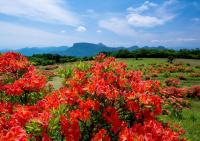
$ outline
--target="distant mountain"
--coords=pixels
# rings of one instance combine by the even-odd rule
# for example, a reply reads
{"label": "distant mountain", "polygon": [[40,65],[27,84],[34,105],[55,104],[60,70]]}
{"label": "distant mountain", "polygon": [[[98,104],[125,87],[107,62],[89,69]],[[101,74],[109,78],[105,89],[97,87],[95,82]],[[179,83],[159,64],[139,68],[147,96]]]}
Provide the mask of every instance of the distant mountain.
{"label": "distant mountain", "polygon": [[106,52],[110,51],[119,50],[116,48],[108,47],[103,44],[99,43],[101,44],[85,43],[76,43],[65,52],[60,53],[61,55],[72,56],[78,56],[82,57],[87,56],[92,56],[98,54],[99,52],[106,51]]}
{"label": "distant mountain", "polygon": [[[18,52],[24,55],[29,56],[33,55],[34,54],[47,54],[47,53],[63,55],[68,56],[75,56],[80,57],[89,56],[93,56],[99,53],[100,52],[108,52],[122,50],[126,50],[133,51],[138,49],[142,49],[139,47],[138,46],[124,47],[110,47],[105,45],[101,43],[97,44],[91,43],[86,43],[82,42],[84,43],[74,43],[72,47],[63,46],[57,47],[46,47],[40,48],[36,47],[28,48],[24,48],[15,50],[11,50],[17,52]],[[145,46],[146,47],[142,47],[142,48],[147,49],[165,50],[168,49],[162,46],[155,47],[151,47]],[[9,50],[7,50],[0,50],[0,52],[5,52]]]}
{"label": "distant mountain", "polygon": [[151,49],[160,50],[167,50],[167,48],[163,46],[153,47],[152,47],[145,46],[141,48],[144,49],[149,50],[147,49],[153,50]]}
{"label": "distant mountain", "polygon": [[0,52],[3,52],[1,53],[12,51],[11,49],[1,49]]}
{"label": "distant mountain", "polygon": [[[141,48],[137,47],[139,46],[123,47],[109,47],[101,43],[97,44],[89,43],[76,43],[65,52],[60,53],[60,55],[73,56],[83,57],[86,56],[93,56],[99,53],[100,52],[108,52],[122,50],[126,50],[133,51]],[[166,48],[162,46],[156,47],[147,47],[147,46],[143,48],[148,49],[152,49],[165,50]]]}
{"label": "distant mountain", "polygon": [[24,55],[28,56],[32,56],[34,54],[48,54],[46,53],[55,54],[59,54],[60,52],[67,51],[67,49],[70,47],[65,46],[61,46],[59,47],[42,47],[44,48],[34,47],[29,48],[27,47],[28,48],[24,48],[13,50],[7,50],[9,49],[0,50],[0,52],[6,52],[11,51],[18,52]]}
{"label": "distant mountain", "polygon": [[[125,49],[128,49],[126,50],[133,51],[139,49],[141,49],[137,46],[132,46]],[[123,47],[123,49],[124,49],[124,48]]]}

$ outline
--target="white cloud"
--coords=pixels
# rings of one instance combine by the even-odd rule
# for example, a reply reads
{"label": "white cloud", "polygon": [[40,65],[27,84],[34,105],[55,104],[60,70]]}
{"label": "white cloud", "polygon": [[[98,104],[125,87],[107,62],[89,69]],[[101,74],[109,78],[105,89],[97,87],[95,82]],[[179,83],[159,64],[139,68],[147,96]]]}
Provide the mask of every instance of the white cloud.
{"label": "white cloud", "polygon": [[20,48],[30,46],[30,47],[37,46],[56,46],[68,44],[72,44],[74,42],[78,40],[78,39],[73,38],[75,37],[61,35],[53,33],[30,27],[26,27],[19,25],[7,22],[1,22],[0,20],[0,39],[1,45],[0,43],[0,48],[8,48],[6,47],[13,48]]}
{"label": "white cloud", "polygon": [[95,12],[94,9],[87,9],[87,12],[90,13],[94,13]]}
{"label": "white cloud", "polygon": [[166,22],[171,20],[175,18],[177,16],[176,11],[180,8],[178,4],[180,3],[176,0],[167,0],[157,9],[156,10],[156,16],[161,18],[162,19]]}
{"label": "white cloud", "polygon": [[13,0],[0,0],[0,13],[7,14],[7,15],[16,16],[38,21],[47,22],[59,23],[72,26],[79,24],[79,20],[76,17],[74,13],[73,13],[69,10],[66,9],[68,8],[63,8],[64,2],[64,0]]}
{"label": "white cloud", "polygon": [[192,42],[199,41],[199,39],[195,38],[176,38],[174,39],[154,39],[149,42],[154,43],[161,43],[159,44],[168,43],[172,43],[185,42]]}
{"label": "white cloud", "polygon": [[[142,28],[139,29],[138,27],[145,27],[149,28],[150,27],[154,27],[163,25],[172,20],[176,17],[176,13],[178,9],[179,6],[177,1],[175,0],[165,0],[164,2],[158,5],[158,4],[147,1],[145,2],[140,6],[135,8],[131,7],[127,8],[128,13],[126,14],[117,15],[117,13],[112,13],[109,15],[107,15],[108,19],[103,19],[99,21],[99,27],[103,28],[112,32],[119,35],[125,35],[131,37],[133,37],[139,39],[139,40],[143,38],[144,39],[149,41],[147,42],[151,42],[152,39],[158,36],[158,37],[161,36],[154,33],[149,32],[145,32]],[[169,42],[171,41],[166,39],[164,42]],[[156,42],[157,41],[152,41],[152,42]]]}
{"label": "white cloud", "polygon": [[156,39],[155,39],[150,41],[152,43],[159,43],[161,41]]}
{"label": "white cloud", "polygon": [[65,33],[66,31],[65,30],[61,30],[61,33]]}
{"label": "white cloud", "polygon": [[99,33],[103,32],[100,30],[95,31],[98,33]]}
{"label": "white cloud", "polygon": [[104,20],[99,21],[99,26],[102,28],[104,28],[115,33],[119,35],[126,35],[130,36],[134,35],[135,31],[134,33],[134,30],[130,27],[129,26],[125,20],[117,18],[110,18],[112,19]]}
{"label": "white cloud", "polygon": [[158,6],[157,5],[156,3],[148,2],[150,1],[146,1],[139,7],[135,8],[131,7],[127,8],[127,10],[128,12],[141,13],[147,10],[149,10],[149,8],[154,7]]}
{"label": "white cloud", "polygon": [[129,14],[128,16],[127,14],[127,19],[129,24],[134,26],[143,27],[151,27],[164,24],[164,20],[160,19],[159,19],[156,17],[147,16],[143,16],[138,14]]}
{"label": "white cloud", "polygon": [[[128,10],[129,14],[126,17],[129,24],[138,27],[152,27],[165,24],[167,22],[172,20],[176,15],[170,10],[173,5],[176,4],[176,0],[166,0],[162,5],[158,6],[157,4],[149,2],[149,1],[144,2],[140,7],[136,8],[128,8]],[[149,10],[150,8],[154,8],[152,13],[148,13],[148,15],[145,15],[144,12],[145,11]]]}
{"label": "white cloud", "polygon": [[83,32],[87,31],[86,27],[82,26],[78,26],[76,29],[77,32]]}
{"label": "white cloud", "polygon": [[194,38],[178,38],[175,40],[183,42],[189,42],[198,41],[198,39]]}
{"label": "white cloud", "polygon": [[158,44],[168,43],[176,41],[177,40],[171,39],[163,39],[161,40],[156,39],[149,41],[152,43],[160,43]]}

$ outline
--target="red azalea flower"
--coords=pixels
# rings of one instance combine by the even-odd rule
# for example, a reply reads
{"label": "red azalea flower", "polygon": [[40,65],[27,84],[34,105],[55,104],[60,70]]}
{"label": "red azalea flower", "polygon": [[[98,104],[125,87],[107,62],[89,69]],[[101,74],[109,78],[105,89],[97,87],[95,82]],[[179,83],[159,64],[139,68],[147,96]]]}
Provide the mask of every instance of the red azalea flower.
{"label": "red azalea flower", "polygon": [[23,129],[19,126],[15,126],[17,127],[12,127],[5,136],[1,137],[0,138],[1,141],[28,141],[28,137],[24,129]]}

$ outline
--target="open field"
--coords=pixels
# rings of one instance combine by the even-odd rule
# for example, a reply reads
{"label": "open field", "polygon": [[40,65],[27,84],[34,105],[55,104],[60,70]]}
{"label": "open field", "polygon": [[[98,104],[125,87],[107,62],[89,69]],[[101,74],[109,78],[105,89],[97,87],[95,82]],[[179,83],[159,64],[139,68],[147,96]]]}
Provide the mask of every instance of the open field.
{"label": "open field", "polygon": [[[134,58],[128,58],[126,59],[119,59],[117,60],[122,61],[128,64],[129,65],[134,65],[136,66],[142,64],[148,65],[156,63],[165,63],[167,62],[167,58],[140,58],[137,60]],[[188,63],[192,65],[193,66],[199,66],[200,64],[200,60],[196,59],[174,59],[174,63],[176,64],[177,63],[189,64]]]}
{"label": "open field", "polygon": [[[168,70],[165,71],[159,74],[158,73],[156,77],[152,77],[152,79],[156,79],[162,81],[160,82],[164,82],[166,78],[173,77],[179,77],[177,76],[182,75],[187,78],[185,79],[187,80],[181,80],[181,85],[184,86],[188,86],[199,85],[200,83],[200,76],[198,77],[191,77],[190,75],[191,73],[195,73],[200,74],[200,60],[192,59],[175,59],[174,64],[183,64],[184,66],[192,68],[192,71],[190,72],[176,72],[170,73],[169,71],[169,74],[166,75],[166,73],[168,73]],[[164,65],[168,64],[166,58],[145,58],[137,60],[134,58],[129,58],[127,59],[118,59],[116,60],[124,62],[128,65],[129,69],[138,70],[142,71],[143,72],[144,67],[149,67],[153,64],[164,64]],[[80,61],[77,62],[67,63],[59,65],[59,68],[57,68],[50,71],[58,72],[60,69],[64,68],[68,68],[72,67],[80,62]],[[61,85],[60,81],[63,81],[63,79],[58,77],[56,77],[52,79],[54,80],[49,81],[56,85],[54,86],[58,89]],[[153,73],[151,72],[147,72],[148,74]],[[45,67],[40,68],[43,69],[45,69]]]}
{"label": "open field", "polygon": [[[190,59],[175,59],[174,64],[180,64],[193,70],[189,71],[181,72],[183,71],[175,72],[170,72],[169,71],[170,70],[165,70],[161,73],[157,74],[157,77],[153,77],[153,79],[157,79],[163,82],[167,77],[172,77],[174,78],[180,76],[178,75],[183,75],[186,79],[181,80],[181,85],[184,86],[189,86],[196,85],[200,84],[200,77],[193,77],[189,76],[193,73],[195,73],[200,74],[200,60]],[[144,72],[144,67],[147,67],[147,70],[151,65],[160,64],[164,64],[162,65],[164,66],[168,65],[167,60],[168,59],[162,58],[145,58],[137,60],[133,59],[119,59],[117,60],[122,61],[126,63],[131,69],[140,70]],[[149,71],[146,72],[150,74],[146,74],[149,75],[153,72]],[[158,66],[158,67],[162,67],[162,66]],[[167,74],[168,72],[170,74]],[[141,65],[142,63],[142,67]],[[173,65],[172,66],[173,68]]]}

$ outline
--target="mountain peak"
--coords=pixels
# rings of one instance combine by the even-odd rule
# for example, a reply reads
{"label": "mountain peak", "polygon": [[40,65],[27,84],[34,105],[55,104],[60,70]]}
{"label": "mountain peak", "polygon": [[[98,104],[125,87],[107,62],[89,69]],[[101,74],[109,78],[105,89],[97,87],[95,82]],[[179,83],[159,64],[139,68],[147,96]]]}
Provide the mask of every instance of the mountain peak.
{"label": "mountain peak", "polygon": [[83,46],[84,47],[97,45],[98,44],[84,42],[77,42],[79,43],[74,43],[72,47],[78,47]]}

